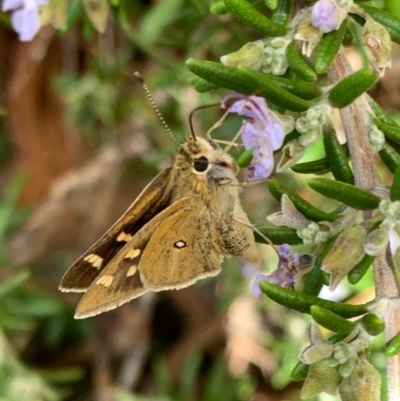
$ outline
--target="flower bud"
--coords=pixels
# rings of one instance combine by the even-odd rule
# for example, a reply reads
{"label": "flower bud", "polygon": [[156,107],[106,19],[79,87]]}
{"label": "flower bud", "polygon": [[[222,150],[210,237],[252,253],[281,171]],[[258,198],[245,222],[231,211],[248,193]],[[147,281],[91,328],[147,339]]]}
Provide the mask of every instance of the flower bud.
{"label": "flower bud", "polygon": [[323,260],[321,269],[330,274],[330,290],[333,291],[337,286],[344,276],[348,274],[351,269],[364,257],[364,244],[366,236],[365,230],[360,227],[351,227],[353,228],[346,229],[338,236],[332,248]]}
{"label": "flower bud", "polygon": [[385,27],[373,19],[368,19],[362,29],[362,45],[367,58],[371,64],[380,74],[381,77],[384,73],[385,68],[391,67],[392,49],[392,44],[390,35]]}
{"label": "flower bud", "polygon": [[382,215],[386,217],[386,219],[390,219],[392,224],[400,223],[400,201],[394,201],[392,202],[388,200],[382,200],[379,205],[379,209],[382,214]]}
{"label": "flower bud", "polygon": [[375,256],[381,253],[385,249],[387,245],[389,240],[388,235],[388,231],[383,228],[377,228],[368,234],[364,244],[364,249],[365,253],[371,256]]}
{"label": "flower bud", "polygon": [[297,140],[294,140],[284,145],[282,152],[281,158],[278,163],[276,170],[278,173],[286,170],[291,167],[299,161],[303,156],[306,150],[306,149],[301,146]]}
{"label": "flower bud", "polygon": [[298,139],[299,144],[303,147],[305,148],[309,148],[313,146],[318,140],[320,136],[321,132],[321,131],[320,127],[316,129],[312,129],[305,133],[301,135]]}
{"label": "flower bud", "polygon": [[341,378],[338,372],[337,367],[332,367],[326,359],[324,359],[310,365],[307,377],[302,388],[301,393],[301,398],[306,399],[318,394],[322,392],[325,392],[331,395],[336,395],[338,387],[341,381]]}
{"label": "flower bud", "polygon": [[359,359],[355,356],[352,357],[347,359],[344,363],[339,366],[339,374],[343,377],[345,378],[350,376],[354,370],[355,366],[356,367],[358,360]]}
{"label": "flower bud", "polygon": [[371,125],[369,128],[368,132],[369,138],[373,152],[375,153],[380,151],[383,147],[385,142],[385,137],[382,131],[378,129],[376,125]]}
{"label": "flower bud", "polygon": [[275,213],[267,217],[267,220],[271,223],[277,226],[284,226],[296,229],[306,228],[308,224],[308,220],[298,211],[293,203],[287,195],[283,194],[281,198],[281,212]]}
{"label": "flower bud", "polygon": [[259,41],[247,43],[243,46],[237,51],[221,57],[220,59],[221,63],[227,66],[234,67],[248,67],[254,70],[259,70],[262,65],[264,57],[264,45],[262,41],[258,40]]}
{"label": "flower bud", "polygon": [[320,103],[319,105],[313,106],[307,110],[306,115],[309,122],[311,128],[320,127],[326,123],[327,119],[331,115],[332,111],[332,107],[326,103]]}
{"label": "flower bud", "polygon": [[375,401],[380,400],[381,386],[381,378],[379,373],[374,366],[365,359],[361,359],[353,371],[351,375],[343,380],[339,387],[339,391],[342,401],[352,401],[356,400],[371,401]]}
{"label": "flower bud", "polygon": [[318,0],[312,8],[311,19],[313,26],[317,28],[324,33],[327,33],[338,29],[341,23],[341,14],[338,6],[335,0]]}
{"label": "flower bud", "polygon": [[314,222],[310,222],[306,228],[297,230],[297,234],[303,241],[303,243],[307,245],[324,243],[328,240],[331,234],[330,231],[330,226],[328,222],[324,222],[320,223],[320,225]]}
{"label": "flower bud", "polygon": [[306,116],[302,116],[297,119],[295,125],[296,129],[299,133],[303,134],[309,131],[311,127],[310,126],[308,119],[307,120]]}

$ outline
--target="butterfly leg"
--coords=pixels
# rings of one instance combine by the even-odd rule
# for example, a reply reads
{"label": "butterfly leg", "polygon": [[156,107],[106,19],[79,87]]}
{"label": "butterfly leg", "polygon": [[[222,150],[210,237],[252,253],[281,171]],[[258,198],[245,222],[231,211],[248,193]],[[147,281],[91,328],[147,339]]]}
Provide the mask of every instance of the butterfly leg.
{"label": "butterfly leg", "polygon": [[226,117],[230,112],[229,108],[220,119],[214,124],[212,126],[207,132],[206,135],[206,139],[209,141],[215,142],[213,138],[211,136],[211,132],[221,126],[224,121]]}
{"label": "butterfly leg", "polygon": [[259,229],[249,222],[243,221],[239,219],[235,218],[234,219],[235,221],[251,229],[255,232],[260,235],[260,237],[264,239],[265,242],[274,247],[274,245],[269,238],[264,235]]}

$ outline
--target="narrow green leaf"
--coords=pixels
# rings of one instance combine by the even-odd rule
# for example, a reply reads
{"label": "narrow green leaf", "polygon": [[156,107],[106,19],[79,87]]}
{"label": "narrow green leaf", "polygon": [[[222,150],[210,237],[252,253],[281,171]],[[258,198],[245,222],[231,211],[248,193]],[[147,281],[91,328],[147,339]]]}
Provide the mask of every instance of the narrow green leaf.
{"label": "narrow green leaf", "polygon": [[295,48],[295,47],[292,41],[287,47],[286,52],[286,56],[288,64],[292,71],[298,75],[298,76],[306,81],[315,81],[317,77],[317,74],[299,54]]}
{"label": "narrow green leaf", "polygon": [[325,125],[323,131],[323,139],[327,160],[333,175],[337,180],[352,184],[354,183],[354,176],[352,171],[348,163],[347,159],[348,157],[338,139],[336,133],[332,127]]}
{"label": "narrow green leaf", "polygon": [[347,20],[345,19],[338,30],[334,30],[324,35],[317,48],[315,51],[315,62],[314,66],[315,70],[318,74],[322,74],[326,72],[330,66],[342,43],[347,26]]}
{"label": "narrow green leaf", "polygon": [[251,163],[253,159],[253,150],[251,149],[247,149],[249,150],[245,150],[239,157],[236,162],[237,162],[238,167],[243,168],[248,167]]}
{"label": "narrow green leaf", "polygon": [[370,192],[350,184],[344,183],[342,182],[324,178],[313,178],[308,181],[309,186],[316,191],[326,196],[339,201],[356,209],[363,210],[368,210],[377,208],[379,206],[380,198]]}
{"label": "narrow green leaf", "polygon": [[309,369],[309,365],[306,364],[300,361],[299,361],[295,367],[293,369],[290,375],[290,379],[295,382],[305,380],[308,374]]}
{"label": "narrow green leaf", "polygon": [[281,196],[285,193],[289,197],[294,204],[297,210],[301,213],[307,218],[313,221],[334,221],[338,217],[336,213],[327,213],[315,207],[308,202],[302,198],[294,191],[281,185],[276,179],[269,179],[268,182],[268,187],[271,193],[276,199],[280,201]]}
{"label": "narrow green leaf", "polygon": [[341,303],[322,299],[316,296],[309,295],[292,290],[284,288],[266,281],[260,281],[260,288],[264,294],[276,302],[284,306],[302,313],[310,313],[310,309],[313,305],[317,305],[333,312],[344,318],[349,318],[358,316],[367,313],[368,311],[369,304],[354,305]]}
{"label": "narrow green leaf", "polygon": [[366,273],[369,268],[372,264],[376,256],[364,255],[363,259],[357,264],[353,267],[353,268],[348,274],[348,282],[353,285],[359,282]]}
{"label": "narrow green leaf", "polygon": [[398,333],[393,339],[389,341],[389,342],[384,350],[384,354],[389,357],[395,356],[395,355],[399,354],[400,350],[400,333]]}
{"label": "narrow green leaf", "polygon": [[275,10],[272,15],[272,21],[280,25],[286,26],[288,23],[290,19],[292,12],[294,0],[279,0],[278,4],[277,5],[274,10]]}
{"label": "narrow green leaf", "polygon": [[396,170],[394,176],[392,185],[390,191],[390,199],[393,201],[400,200],[400,165]]}
{"label": "narrow green leaf", "polygon": [[264,36],[282,36],[286,34],[286,30],[283,26],[276,23],[272,21],[266,17],[252,6],[248,1],[244,0],[224,0],[226,6],[229,11],[242,23],[254,31]]}
{"label": "narrow green leaf", "polygon": [[379,77],[378,73],[373,73],[368,69],[363,69],[352,74],[346,77],[336,84],[330,91],[328,97],[330,104],[334,107],[338,108],[342,108],[347,106],[369,89],[369,88],[373,86]]}
{"label": "narrow green leaf", "polygon": [[[298,237],[295,229],[289,228],[260,228],[260,232],[268,238],[273,244],[278,245],[286,244],[291,245],[298,245],[303,244],[303,240]],[[267,243],[261,235],[256,232],[254,234],[256,242],[263,243]]]}
{"label": "narrow green leaf", "polygon": [[356,323],[347,320],[335,313],[329,310],[324,308],[317,305],[313,305],[310,309],[311,315],[318,324],[334,332],[340,333],[341,332],[350,332],[354,330],[356,326]]}
{"label": "narrow green leaf", "polygon": [[375,336],[380,334],[384,331],[385,325],[385,324],[380,318],[373,314],[369,313],[362,317],[361,322],[368,334]]}
{"label": "narrow green leaf", "polygon": [[393,147],[388,144],[389,143],[384,143],[383,148],[379,153],[380,157],[384,163],[393,174],[394,174],[396,170],[400,164],[400,156]]}

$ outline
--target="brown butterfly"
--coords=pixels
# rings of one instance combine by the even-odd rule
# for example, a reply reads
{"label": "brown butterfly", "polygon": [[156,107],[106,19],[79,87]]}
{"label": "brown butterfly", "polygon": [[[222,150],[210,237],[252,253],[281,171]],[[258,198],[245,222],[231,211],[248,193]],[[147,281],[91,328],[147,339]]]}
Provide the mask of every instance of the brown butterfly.
{"label": "brown butterfly", "polygon": [[193,136],[188,138],[180,145],[172,166],[157,175],[116,223],[86,252],[68,270],[61,281],[60,290],[67,292],[85,292],[76,310],[75,318],[86,318],[115,308],[149,291],[159,291],[184,288],[203,278],[217,275],[221,269],[220,265],[224,256],[233,255],[254,263],[260,261],[250,223],[240,204],[241,187],[236,177],[236,166],[232,158],[217,147],[209,137],[207,140]]}

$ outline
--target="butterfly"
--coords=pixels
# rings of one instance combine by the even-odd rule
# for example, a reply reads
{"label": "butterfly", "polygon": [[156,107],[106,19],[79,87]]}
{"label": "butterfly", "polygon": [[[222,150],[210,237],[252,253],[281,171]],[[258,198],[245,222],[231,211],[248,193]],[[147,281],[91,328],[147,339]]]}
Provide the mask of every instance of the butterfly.
{"label": "butterfly", "polygon": [[188,137],[179,147],[171,166],[157,175],[147,186],[117,222],[86,252],[76,260],[63,277],[59,289],[65,292],[85,292],[77,307],[75,317],[80,318],[90,317],[115,308],[149,291],[160,291],[186,288],[200,279],[217,275],[221,270],[221,262],[225,256],[233,255],[254,263],[260,262],[250,222],[240,203],[241,186],[236,177],[237,167],[231,156],[220,149],[210,137],[204,139],[193,135]]}

